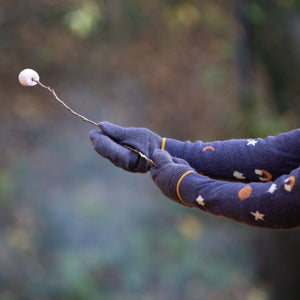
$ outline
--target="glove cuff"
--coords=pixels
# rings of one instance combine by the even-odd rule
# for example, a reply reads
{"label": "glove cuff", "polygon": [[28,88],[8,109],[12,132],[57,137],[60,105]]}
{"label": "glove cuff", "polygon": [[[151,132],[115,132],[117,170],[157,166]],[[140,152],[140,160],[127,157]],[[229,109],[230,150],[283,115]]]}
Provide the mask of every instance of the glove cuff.
{"label": "glove cuff", "polygon": [[185,145],[187,143],[179,141],[175,139],[167,138],[163,137],[161,143],[161,150],[164,150],[171,154],[172,155],[170,156],[183,158],[183,156]]}
{"label": "glove cuff", "polygon": [[194,205],[185,201],[184,199],[193,199],[185,196],[187,193],[185,186],[183,183],[184,179],[190,175],[190,174],[195,173],[195,171],[190,169],[191,168],[179,168],[173,175],[171,181],[170,179],[169,188],[170,194],[173,199],[177,202],[184,205],[189,207],[193,207]]}

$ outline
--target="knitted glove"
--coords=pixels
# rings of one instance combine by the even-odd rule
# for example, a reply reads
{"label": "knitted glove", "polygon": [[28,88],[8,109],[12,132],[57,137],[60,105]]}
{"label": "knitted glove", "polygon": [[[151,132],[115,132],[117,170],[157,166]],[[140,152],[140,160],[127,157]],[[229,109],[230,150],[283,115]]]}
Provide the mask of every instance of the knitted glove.
{"label": "knitted glove", "polygon": [[300,226],[300,204],[299,200],[300,190],[300,167],[294,170],[289,174],[283,175],[273,182],[254,182],[247,184],[239,182],[230,182],[214,180],[195,172],[187,163],[182,160],[172,158],[168,152],[159,150],[154,150],[153,159],[159,168],[152,167],[150,171],[153,179],[164,194],[171,199],[186,206],[196,207],[202,210],[218,216],[224,216],[249,225],[266,228],[279,229],[289,229]]}
{"label": "knitted glove", "polygon": [[264,139],[259,138],[255,139],[234,139],[230,140],[209,142],[207,143],[200,141],[194,143],[188,142],[181,142],[175,139],[163,138],[161,149],[167,151],[174,157],[178,157],[187,161],[193,168],[210,176],[221,178],[227,178],[236,180],[257,181],[267,182],[275,179],[279,177],[283,174],[287,174],[300,165],[300,157],[299,153],[300,145],[300,128],[292,131],[275,136],[270,136]]}
{"label": "knitted glove", "polygon": [[192,168],[191,168],[187,162],[181,159],[171,157],[169,153],[165,151],[158,149],[154,151],[153,158],[157,166],[150,169],[151,175],[153,180],[163,193],[165,195],[176,202],[183,204],[187,206],[193,206],[188,203],[183,201],[179,188],[180,184],[185,176],[196,171]]}
{"label": "knitted glove", "polygon": [[161,144],[162,138],[156,134],[145,128],[124,128],[108,122],[100,122],[99,127],[102,131],[94,130],[90,132],[90,138],[96,151],[103,157],[108,159],[118,167],[122,168],[127,171],[145,173],[149,170],[149,164],[137,154],[121,145],[127,145],[138,150],[150,158],[152,157],[152,153],[156,148],[160,148]]}

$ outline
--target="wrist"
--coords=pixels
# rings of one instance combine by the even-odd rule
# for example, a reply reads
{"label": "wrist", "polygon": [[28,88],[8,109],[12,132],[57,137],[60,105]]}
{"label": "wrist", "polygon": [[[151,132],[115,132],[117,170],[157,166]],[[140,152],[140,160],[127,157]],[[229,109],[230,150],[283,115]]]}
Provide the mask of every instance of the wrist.
{"label": "wrist", "polygon": [[182,142],[175,139],[167,138],[163,137],[161,143],[161,150],[164,150],[168,152],[171,156],[181,158],[185,158],[183,157],[184,155],[186,142]]}
{"label": "wrist", "polygon": [[172,198],[177,202],[186,206],[190,207],[194,206],[193,202],[193,197],[190,196],[193,194],[191,190],[189,190],[187,182],[189,182],[190,178],[191,175],[196,173],[195,171],[190,168],[182,167],[183,168],[178,168],[173,175],[169,185],[171,197]]}
{"label": "wrist", "polygon": [[203,150],[203,142],[199,140],[199,141],[193,143],[189,141],[182,142],[175,139],[163,138],[161,145],[161,150],[167,151],[171,156],[183,159],[188,162],[191,167],[200,172],[206,172],[205,167],[205,162],[203,158],[203,151],[205,151],[205,147]]}

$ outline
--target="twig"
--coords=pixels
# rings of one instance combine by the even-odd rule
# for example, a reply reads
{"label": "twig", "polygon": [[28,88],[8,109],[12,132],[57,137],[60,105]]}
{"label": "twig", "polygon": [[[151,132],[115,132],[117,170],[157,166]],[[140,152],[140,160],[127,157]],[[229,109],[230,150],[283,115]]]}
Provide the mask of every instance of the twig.
{"label": "twig", "polygon": [[[100,129],[97,123],[87,118],[71,109],[67,104],[58,97],[54,89],[50,87],[45,85],[39,81],[34,79],[31,79],[34,81],[43,88],[49,91],[61,105],[65,108],[72,114],[78,117],[83,121],[91,124],[95,126],[99,129]],[[125,144],[123,144],[121,145],[132,151],[136,153],[142,158],[146,160],[151,167],[157,167],[157,166],[153,160],[149,158],[144,154],[138,150],[132,147]]]}
{"label": "twig", "polygon": [[93,121],[92,121],[78,113],[73,110],[63,101],[58,97],[54,89],[50,87],[45,85],[39,81],[33,79],[33,81],[37,82],[37,84],[46,89],[53,95],[58,102],[66,108],[69,112],[78,117],[82,120],[91,124],[99,128],[97,123]]}

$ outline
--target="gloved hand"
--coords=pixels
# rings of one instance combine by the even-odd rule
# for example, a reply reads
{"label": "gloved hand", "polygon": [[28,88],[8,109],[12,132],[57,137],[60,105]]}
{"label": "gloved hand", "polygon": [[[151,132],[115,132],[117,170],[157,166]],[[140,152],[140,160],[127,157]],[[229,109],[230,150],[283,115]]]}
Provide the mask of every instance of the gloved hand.
{"label": "gloved hand", "polygon": [[188,203],[182,199],[182,195],[185,191],[184,192],[185,187],[181,184],[183,180],[187,175],[191,173],[195,173],[195,171],[185,160],[178,158],[171,157],[171,155],[166,151],[156,149],[153,154],[153,159],[157,166],[150,169],[151,175],[153,180],[163,193],[169,198],[173,200],[186,206],[194,206],[190,203]]}
{"label": "gloved hand", "polygon": [[90,132],[90,138],[96,151],[102,156],[109,159],[114,164],[118,167],[125,169],[127,171],[145,173],[150,169],[149,164],[137,154],[121,145],[127,145],[138,150],[151,159],[154,150],[161,147],[162,139],[160,136],[145,128],[124,128],[108,122],[102,122],[98,124],[101,130],[94,130]]}

